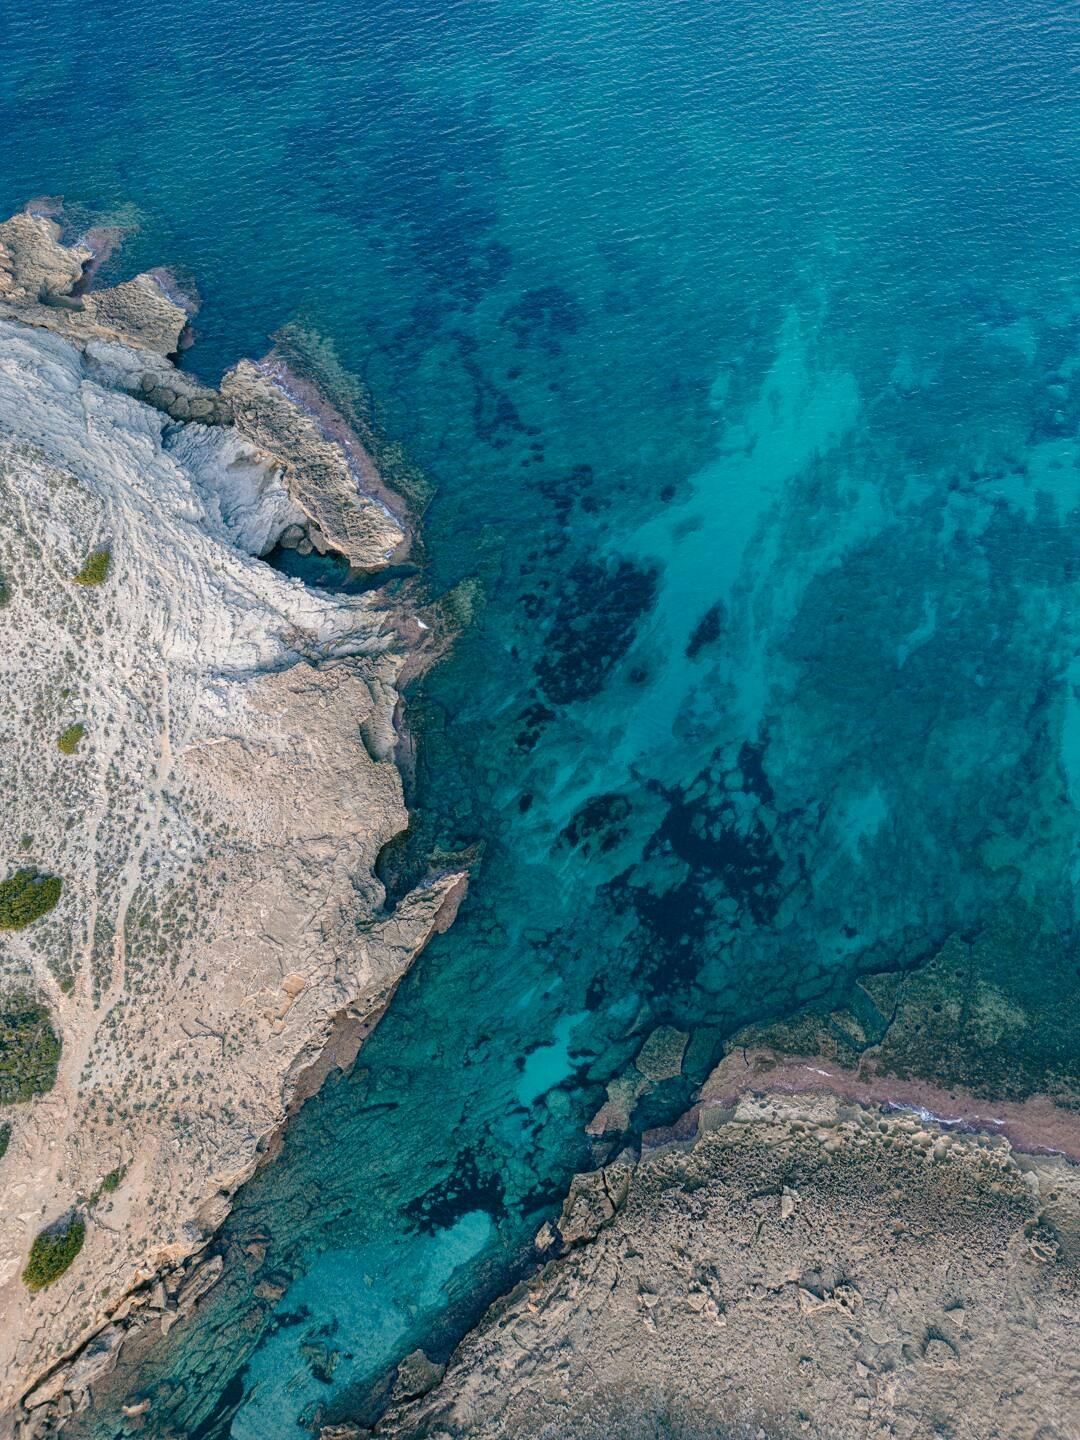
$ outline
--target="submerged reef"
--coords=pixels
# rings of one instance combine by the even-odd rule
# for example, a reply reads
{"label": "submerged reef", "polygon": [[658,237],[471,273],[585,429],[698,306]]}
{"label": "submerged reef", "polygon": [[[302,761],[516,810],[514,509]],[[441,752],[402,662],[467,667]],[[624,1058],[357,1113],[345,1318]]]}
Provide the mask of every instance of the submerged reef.
{"label": "submerged reef", "polygon": [[1080,1287],[1080,1128],[1075,961],[1066,941],[1017,900],[966,937],[956,935],[911,970],[864,974],[838,1008],[812,1007],[734,1032],[691,1109],[671,1126],[645,1132],[639,1148],[617,1148],[645,1096],[681,1068],[688,1036],[668,1025],[653,1031],[588,1127],[607,1163],[574,1178],[557,1223],[543,1226],[535,1241],[543,1267],[495,1303],[444,1366],[421,1373],[416,1355],[403,1362],[389,1409],[372,1431],[348,1424],[324,1428],[322,1440],[452,1440],[456,1437],[549,1440],[807,1436],[811,1440],[912,1440],[948,1434],[990,1440],[1066,1440],[1080,1411],[1077,1302]]}
{"label": "submerged reef", "polygon": [[23,1435],[53,1430],[88,1403],[89,1385],[110,1370],[126,1335],[166,1332],[217,1280],[222,1258],[202,1256],[238,1188],[267,1155],[289,1112],[316,1089],[332,1066],[348,1066],[419,949],[452,919],[466,882],[461,867],[431,873],[388,908],[375,868],[382,848],[408,825],[396,755],[401,675],[421,644],[438,644],[402,598],[313,591],[260,559],[281,542],[340,555],[354,570],[377,572],[407,548],[413,527],[360,436],[275,354],[260,365],[242,362],[213,390],[175,368],[192,308],[164,271],[93,290],[94,249],[65,241],[55,215],[25,211],[0,225],[0,572],[3,576],[0,865],[9,917],[0,950],[4,1012],[21,1018],[5,1035],[0,1202],[0,1414]]}
{"label": "submerged reef", "polygon": [[812,1440],[907,1440],[951,1434],[989,1440],[1066,1440],[1080,1411],[1077,1300],[1080,1289],[1080,1128],[1075,962],[1068,943],[1018,899],[966,937],[955,935],[911,970],[865,974],[838,1008],[806,1007],[786,1018],[739,1029],[682,1118],[620,1149],[646,1096],[683,1069],[688,1034],[668,1025],[653,1030],[588,1127],[603,1165],[574,1177],[557,1223],[543,1225],[534,1242],[542,1267],[496,1302],[445,1364],[432,1365],[422,1351],[401,1362],[387,1412],[371,1431],[348,1423],[323,1428],[321,1440],[457,1440],[578,1440],[805,1436]]}

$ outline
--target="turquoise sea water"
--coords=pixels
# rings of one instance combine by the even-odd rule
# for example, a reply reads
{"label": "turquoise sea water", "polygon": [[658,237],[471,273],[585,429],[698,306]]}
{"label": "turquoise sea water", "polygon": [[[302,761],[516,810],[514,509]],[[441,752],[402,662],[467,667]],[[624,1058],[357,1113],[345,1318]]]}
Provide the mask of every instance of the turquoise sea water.
{"label": "turquoise sea water", "polygon": [[[840,999],[858,971],[911,965],[1018,902],[1073,947],[1080,782],[1078,415],[1080,345],[1077,37],[1067,7],[1046,3],[641,0],[249,3],[7,0],[0,18],[0,205],[46,192],[137,225],[114,271],[167,262],[196,276],[205,301],[188,365],[210,377],[297,317],[329,339],[374,395],[386,427],[440,487],[426,521],[426,566],[435,587],[478,576],[487,597],[470,632],[412,703],[423,737],[416,846],[487,844],[459,923],[421,957],[349,1078],[328,1086],[291,1127],[282,1157],[247,1188],[225,1232],[226,1276],[196,1327],[180,1326],[126,1385],[155,1399],[144,1433],[278,1440],[347,1413],[370,1415],[392,1364],[419,1343],[438,1356],[521,1269],[574,1169],[603,1157],[583,1132],[611,1080],[659,1022],[692,1031],[685,1074],[645,1099],[636,1127],[678,1115],[731,1029],[815,999]],[[118,1410],[89,1417],[98,1435],[121,1433]]]}

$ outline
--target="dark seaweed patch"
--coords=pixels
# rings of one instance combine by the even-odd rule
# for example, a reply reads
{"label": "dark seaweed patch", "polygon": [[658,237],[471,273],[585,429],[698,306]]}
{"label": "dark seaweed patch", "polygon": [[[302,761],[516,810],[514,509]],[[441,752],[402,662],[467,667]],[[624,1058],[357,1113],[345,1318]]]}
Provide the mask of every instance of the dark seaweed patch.
{"label": "dark seaweed patch", "polygon": [[[559,524],[565,526],[576,503],[581,503],[584,507],[590,498],[590,492],[595,479],[592,467],[587,464],[577,464],[569,470],[542,480],[537,487],[542,495],[552,503],[555,518]],[[599,508],[598,503],[588,507],[592,510]]]}
{"label": "dark seaweed patch", "polygon": [[534,749],[539,740],[540,734],[544,726],[556,717],[556,712],[541,703],[534,703],[523,710],[518,717],[523,726],[515,738],[517,747],[528,752]]}
{"label": "dark seaweed patch", "polygon": [[748,909],[757,924],[767,924],[773,917],[780,900],[775,887],[782,865],[769,834],[759,817],[741,818],[730,793],[722,790],[716,800],[711,800],[711,789],[694,801],[686,798],[686,790],[662,791],[668,801],[668,812],[646,847],[646,859],[666,849],[686,862],[696,880],[720,879],[726,893]]}
{"label": "dark seaweed patch", "polygon": [[632,644],[638,623],[654,604],[658,581],[657,571],[623,560],[611,567],[585,560],[575,565],[568,575],[545,640],[545,653],[534,669],[544,694],[556,705],[592,697],[602,689],[608,675]]}
{"label": "dark seaweed patch", "polygon": [[685,651],[687,658],[695,659],[702,649],[718,640],[722,634],[725,618],[725,608],[721,602],[717,602],[707,610],[693,631]]}
{"label": "dark seaweed patch", "polygon": [[339,1328],[336,1320],[309,1331],[299,1345],[299,1353],[308,1363],[309,1370],[313,1378],[320,1383],[328,1385],[332,1383],[335,1370],[341,1359],[349,1357],[351,1352],[344,1352],[332,1346],[329,1341]]}
{"label": "dark seaweed patch", "polygon": [[549,285],[524,292],[519,301],[503,314],[503,323],[513,332],[518,346],[530,346],[549,356],[557,356],[561,351],[563,338],[574,334],[580,329],[582,322],[581,308],[574,294],[561,286]]}
{"label": "dark seaweed patch", "polygon": [[480,1171],[475,1150],[459,1151],[452,1171],[446,1178],[408,1203],[404,1213],[420,1232],[429,1233],[452,1226],[463,1214],[480,1209],[496,1214],[504,1208],[504,1188],[502,1180],[496,1174]]}
{"label": "dark seaweed patch", "polygon": [[462,366],[473,386],[473,424],[477,438],[495,449],[503,449],[518,437],[528,433],[515,404],[507,393],[494,383],[478,358],[479,345],[475,337],[459,331],[454,333]]}
{"label": "dark seaweed patch", "polygon": [[245,1365],[232,1376],[221,1392],[213,1408],[201,1423],[189,1432],[189,1440],[215,1440],[229,1433],[232,1420],[245,1399],[246,1391],[247,1366]]}
{"label": "dark seaweed patch", "polygon": [[579,808],[561,832],[559,838],[561,843],[581,850],[583,855],[588,856],[594,849],[601,854],[609,852],[630,832],[626,822],[631,814],[631,805],[626,796],[616,793],[608,793],[592,797]]}
{"label": "dark seaweed patch", "polygon": [[[740,749],[737,769],[729,769],[719,760],[686,787],[668,789],[653,781],[647,788],[667,801],[665,815],[645,846],[641,862],[625,870],[601,888],[601,898],[619,913],[633,912],[640,933],[636,942],[641,975],[657,994],[670,987],[691,984],[731,922],[722,918],[718,906],[731,901],[758,926],[768,925],[775,916],[785,889],[782,883],[783,862],[759,808],[773,798],[763,767],[763,746],[747,742]],[[676,879],[664,886],[655,877],[671,873],[670,861],[680,861]]]}
{"label": "dark seaweed patch", "polygon": [[764,743],[757,743],[745,740],[739,749],[738,766],[741,773],[745,790],[754,795],[765,804],[771,804],[774,799],[774,792],[765,772],[763,762],[766,747]]}
{"label": "dark seaweed patch", "polygon": [[692,982],[702,962],[707,931],[712,912],[701,885],[688,880],[658,893],[646,883],[636,883],[634,869],[627,869],[601,889],[618,914],[633,910],[641,930],[639,970],[653,994]]}

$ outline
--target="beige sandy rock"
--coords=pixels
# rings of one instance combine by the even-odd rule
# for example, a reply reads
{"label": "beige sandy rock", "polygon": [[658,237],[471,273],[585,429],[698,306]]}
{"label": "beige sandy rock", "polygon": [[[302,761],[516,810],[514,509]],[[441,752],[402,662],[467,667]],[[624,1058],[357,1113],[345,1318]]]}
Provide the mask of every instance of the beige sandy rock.
{"label": "beige sandy rock", "polygon": [[307,518],[321,548],[330,547],[345,555],[354,566],[365,569],[382,567],[394,556],[406,537],[403,525],[386,504],[361,490],[362,465],[372,463],[357,444],[349,455],[341,445],[327,438],[318,420],[299,409],[286,392],[288,377],[242,360],[222,381],[221,393],[231,405],[237,429],[261,449],[276,456],[284,466],[286,484],[291,496]]}
{"label": "beige sandy rock", "polygon": [[84,268],[95,259],[89,246],[69,246],[61,243],[61,225],[51,217],[21,212],[0,223],[0,317],[18,319],[56,332],[74,341],[111,340],[165,357],[175,352],[189,317],[185,308],[166,294],[160,273],[143,274],[117,286],[81,295],[72,293],[83,279]]}
{"label": "beige sandy rock", "polygon": [[1015,1154],[1004,1138],[949,1134],[916,1118],[846,1105],[832,1095],[747,1096],[728,1109],[700,1109],[701,1130],[692,1142],[651,1149],[627,1176],[626,1198],[588,1240],[551,1262],[497,1305],[458,1349],[440,1386],[425,1398],[392,1410],[375,1431],[380,1437],[487,1440],[635,1440],[662,1436],[832,1440],[1071,1440],[1080,1410],[1080,1253],[1080,1176],[1066,1161]]}
{"label": "beige sandy rock", "polygon": [[438,1383],[446,1368],[431,1361],[422,1349],[416,1349],[399,1362],[393,1393],[394,1398],[399,1401],[415,1398],[426,1394]]}
{"label": "beige sandy rock", "polygon": [[[394,753],[398,678],[406,656],[394,619],[372,596],[334,598],[305,588],[253,557],[300,515],[285,485],[282,461],[232,425],[173,424],[130,377],[159,377],[166,362],[117,339],[160,312],[140,280],[74,312],[35,304],[72,283],[80,251],[66,263],[52,222],[22,215],[0,229],[0,571],[9,599],[0,610],[0,757],[0,878],[28,864],[64,880],[59,906],[24,930],[0,932],[0,988],[25,987],[44,998],[64,1044],[55,1088],[0,1115],[13,1129],[0,1169],[0,1414],[34,1387],[35,1416],[61,1417],[85,1402],[87,1384],[112,1363],[123,1328],[148,1316],[165,1326],[216,1281],[215,1264],[186,1263],[228,1212],[230,1196],[255,1168],[290,1108],[312,1092],[331,1063],[348,1063],[425,940],[451,920],[465,882],[459,873],[435,879],[388,912],[374,866],[381,847],[408,823]],[[20,1279],[34,1235],[74,1207],[86,1220],[86,1243],[67,1274],[34,1295]],[[73,583],[89,554],[110,552],[103,584]],[[72,755],[58,749],[59,734],[78,721],[86,734]],[[289,461],[300,465],[306,428],[297,410]],[[133,344],[158,344],[152,323]]]}
{"label": "beige sandy rock", "polygon": [[50,217],[21,212],[0,223],[0,298],[19,304],[39,305],[62,301],[81,279],[84,265],[92,259],[92,253],[88,247],[68,247],[60,243],[61,226]]}
{"label": "beige sandy rock", "polygon": [[186,311],[164,293],[161,280],[152,274],[144,274],[112,287],[89,293],[83,298],[83,310],[97,330],[115,335],[129,345],[158,352],[164,356],[172,355],[179,346],[181,335],[188,319]]}
{"label": "beige sandy rock", "polygon": [[562,1209],[557,1228],[563,1243],[568,1246],[591,1240],[611,1221],[625,1202],[629,1188],[632,1165],[624,1156],[618,1161],[594,1172],[585,1172],[574,1177]]}

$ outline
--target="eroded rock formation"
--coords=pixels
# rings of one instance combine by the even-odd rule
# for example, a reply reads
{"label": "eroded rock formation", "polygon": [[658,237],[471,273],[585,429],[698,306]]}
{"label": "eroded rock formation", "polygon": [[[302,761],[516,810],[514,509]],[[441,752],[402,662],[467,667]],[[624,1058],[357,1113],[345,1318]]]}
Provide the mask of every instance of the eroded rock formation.
{"label": "eroded rock formation", "polygon": [[[336,1018],[369,1024],[432,932],[448,924],[463,887],[462,874],[437,875],[387,913],[374,866],[380,849],[408,823],[394,753],[398,680],[407,656],[400,616],[371,596],[333,597],[286,578],[256,557],[297,526],[369,570],[382,564],[408,533],[384,499],[359,489],[358,453],[291,398],[277,375],[244,364],[215,392],[171,364],[189,315],[154,274],[80,295],[89,249],[63,245],[54,219],[22,213],[0,226],[0,663],[5,704],[0,712],[0,878],[25,868],[62,879],[59,903],[28,926],[0,934],[0,984],[43,997],[63,1045],[55,1086],[0,1115],[10,1133],[0,1164],[0,1413],[24,1399],[34,1416],[63,1416],[84,1402],[87,1384],[110,1367],[126,1326],[154,1324],[215,1280],[213,1265],[190,1265],[293,1104],[312,1090]],[[34,1294],[20,1278],[36,1234],[72,1212],[85,1219],[85,1243],[65,1274]]]}
{"label": "eroded rock formation", "polygon": [[919,1117],[843,1102],[832,1095],[742,1095],[727,1105],[706,1102],[694,1112],[691,1138],[676,1142],[658,1134],[639,1162],[629,1155],[593,1174],[577,1177],[558,1228],[564,1252],[495,1306],[457,1351],[440,1386],[391,1412],[375,1430],[379,1437],[487,1440],[633,1440],[666,1436],[744,1440],[921,1440],[945,1435],[982,1440],[1067,1440],[1080,1410],[1077,1284],[1080,1279],[1080,1177],[1064,1159],[1015,1153],[1005,1138],[949,1132]]}

